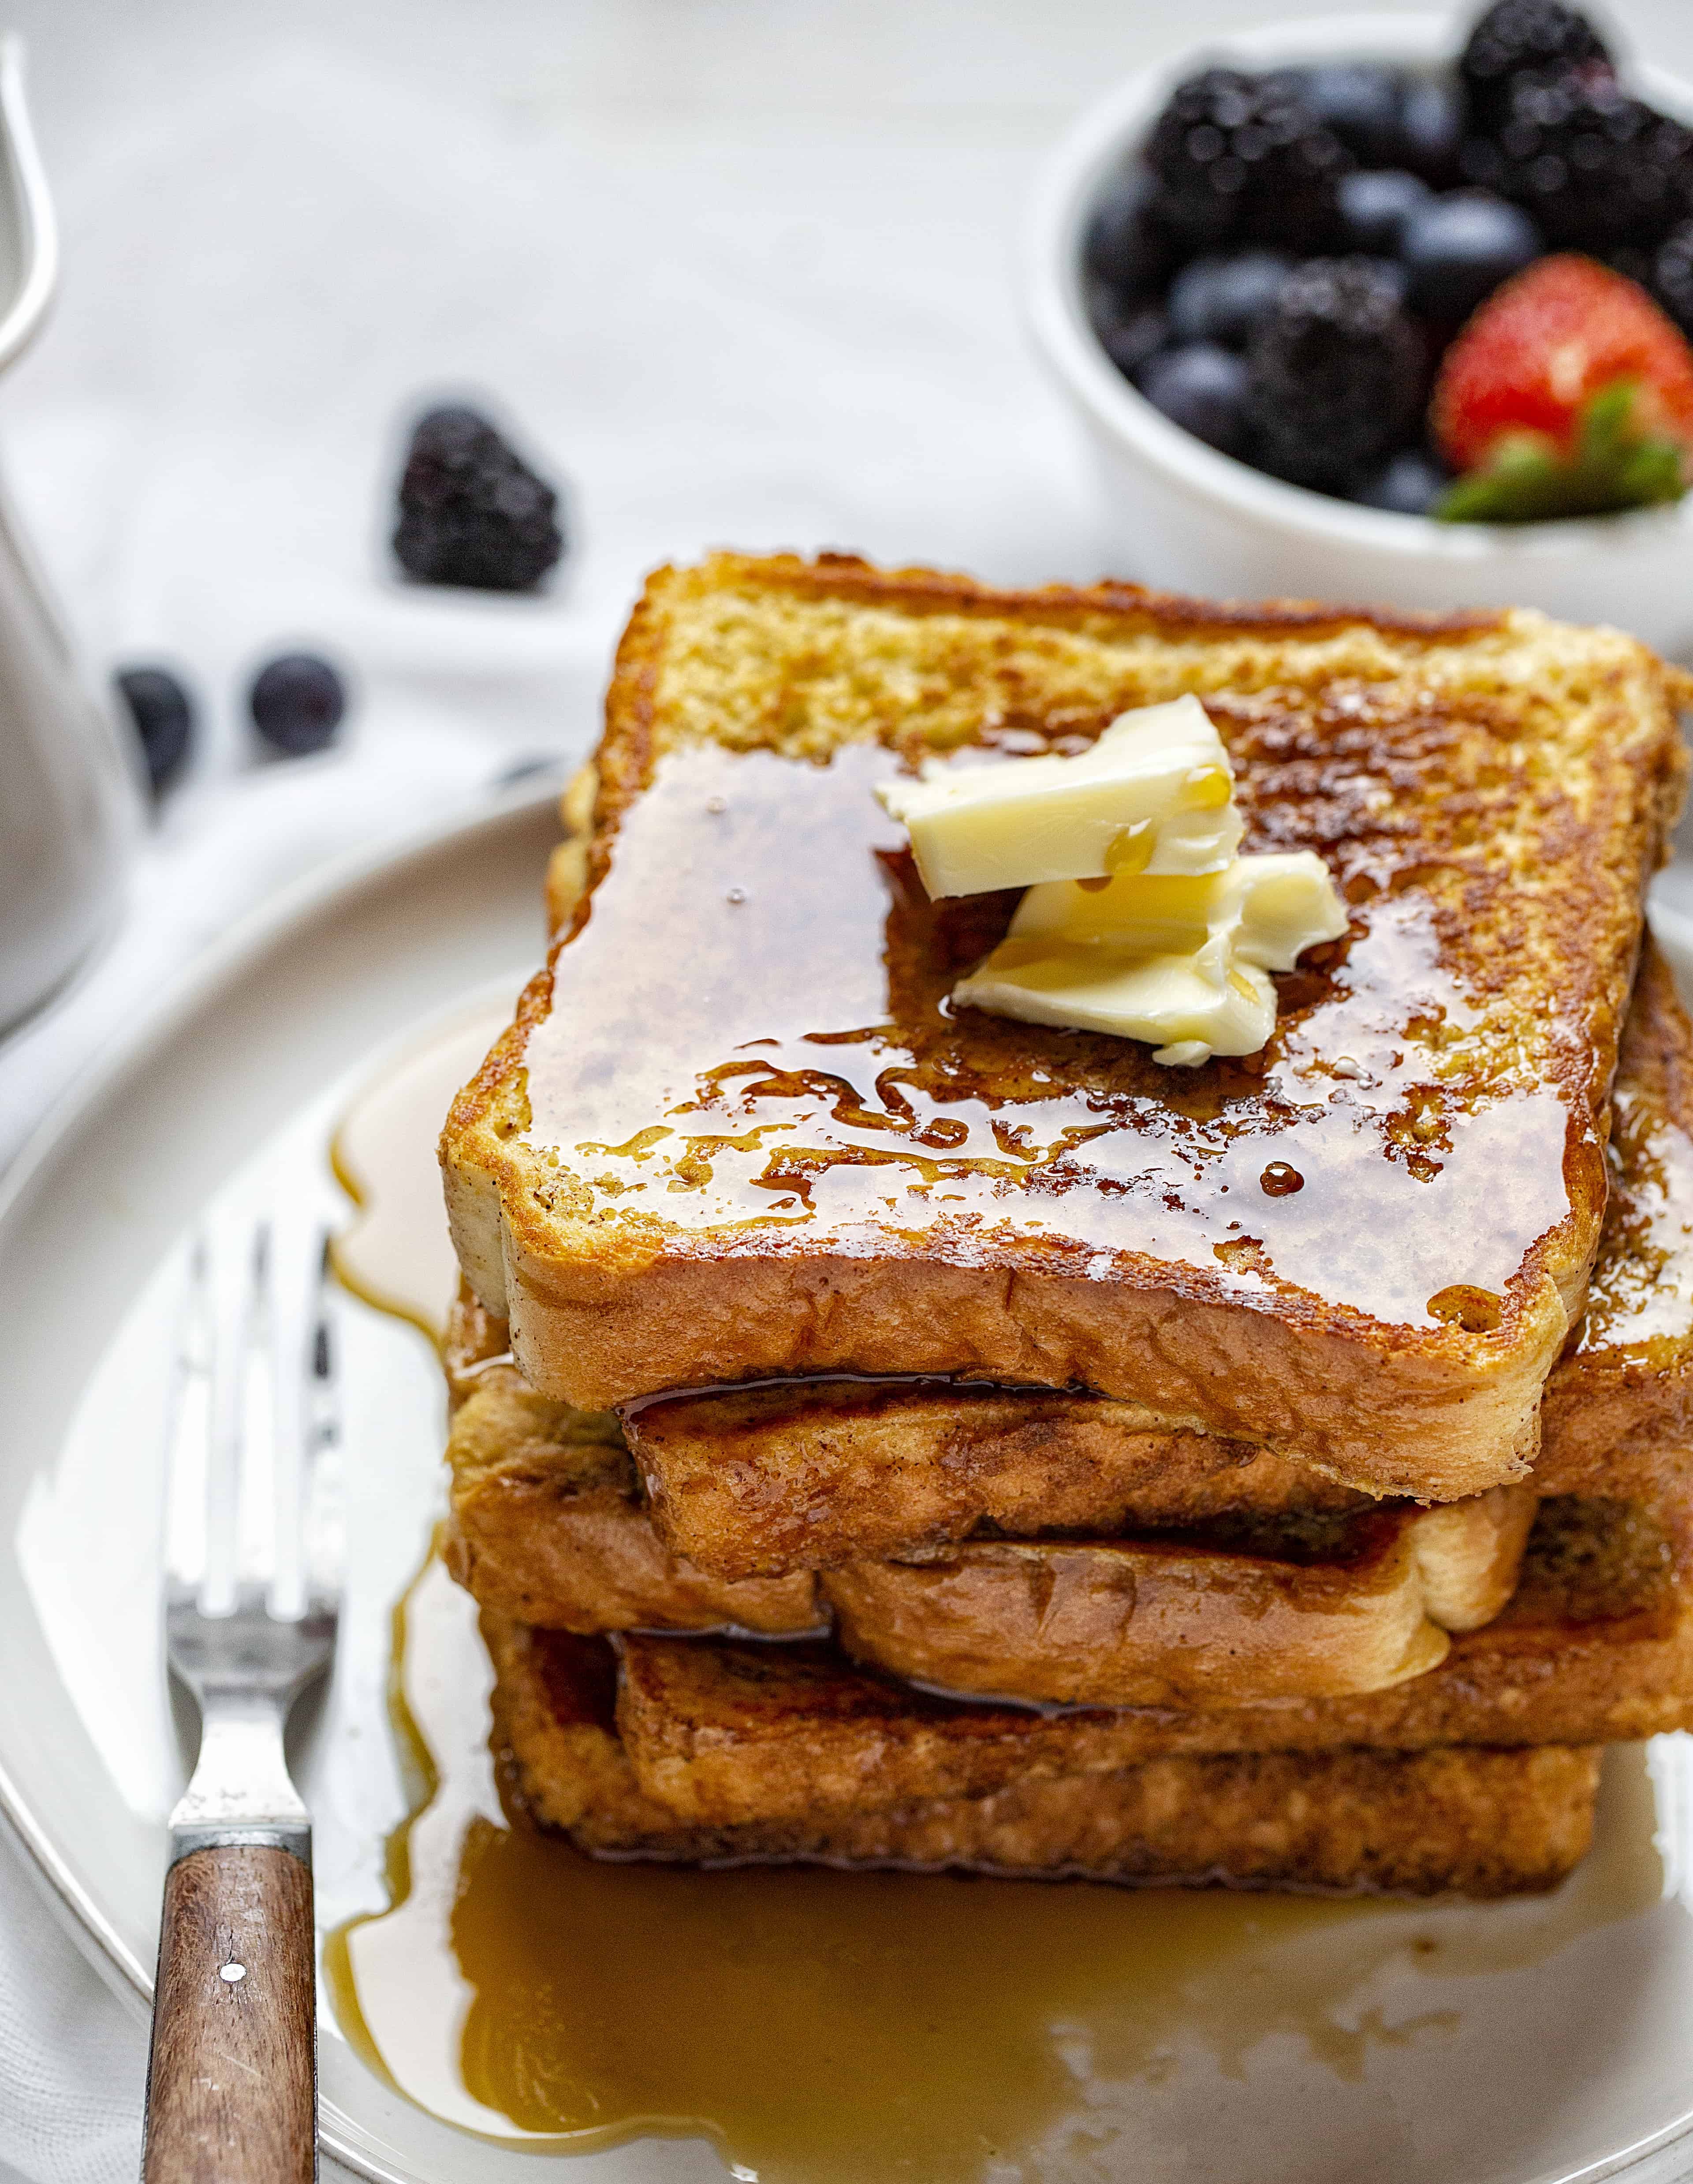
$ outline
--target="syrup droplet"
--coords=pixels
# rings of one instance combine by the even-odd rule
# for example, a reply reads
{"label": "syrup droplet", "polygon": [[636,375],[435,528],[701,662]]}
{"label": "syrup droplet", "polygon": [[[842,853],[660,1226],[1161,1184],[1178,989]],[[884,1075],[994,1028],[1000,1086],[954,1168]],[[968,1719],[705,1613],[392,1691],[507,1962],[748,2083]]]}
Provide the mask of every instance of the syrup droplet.
{"label": "syrup droplet", "polygon": [[1262,1171],[1260,1179],[1261,1188],[1266,1194],[1273,1197],[1290,1195],[1301,1190],[1305,1184],[1305,1178],[1298,1170],[1285,1162],[1277,1161],[1269,1163]]}
{"label": "syrup droplet", "polygon": [[1226,769],[1217,765],[1192,768],[1186,777],[1184,785],[1189,792],[1188,800],[1191,807],[1202,810],[1221,808],[1229,801],[1233,788],[1232,777]]}
{"label": "syrup droplet", "polygon": [[1443,1323],[1457,1327],[1467,1333],[1476,1334],[1494,1331],[1500,1324],[1502,1313],[1501,1300],[1496,1293],[1471,1284],[1457,1284],[1444,1288],[1428,1299],[1427,1309],[1431,1317]]}
{"label": "syrup droplet", "polygon": [[1157,837],[1157,829],[1151,821],[1143,821],[1122,828],[1113,838],[1106,850],[1105,860],[1109,877],[1132,877],[1141,873],[1150,863]]}

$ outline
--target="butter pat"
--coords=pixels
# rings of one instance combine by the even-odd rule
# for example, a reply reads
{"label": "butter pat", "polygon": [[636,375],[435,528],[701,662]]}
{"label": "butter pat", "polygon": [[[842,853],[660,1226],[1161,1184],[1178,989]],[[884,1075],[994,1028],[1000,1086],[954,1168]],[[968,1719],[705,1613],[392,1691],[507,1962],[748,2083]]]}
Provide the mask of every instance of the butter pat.
{"label": "butter pat", "polygon": [[877,792],[887,811],[906,825],[921,877],[931,899],[1124,874],[1200,875],[1226,869],[1239,846],[1243,826],[1233,802],[1233,766],[1216,729],[1196,698],[1188,697],[1124,714],[1085,752],[1073,757],[1046,755],[961,768],[930,760],[918,780],[888,783]]}
{"label": "butter pat", "polygon": [[1202,876],[1122,876],[1091,890],[1069,883],[1031,886],[1001,946],[954,989],[954,1001],[1024,1021],[1100,1032],[1152,1043],[1155,1061],[1194,1067],[1216,1055],[1239,1056],[1261,1050],[1275,1026],[1276,996],[1267,972],[1290,970],[1305,948],[1343,935],[1348,922],[1323,861],[1309,851],[1234,858],[1225,871]]}

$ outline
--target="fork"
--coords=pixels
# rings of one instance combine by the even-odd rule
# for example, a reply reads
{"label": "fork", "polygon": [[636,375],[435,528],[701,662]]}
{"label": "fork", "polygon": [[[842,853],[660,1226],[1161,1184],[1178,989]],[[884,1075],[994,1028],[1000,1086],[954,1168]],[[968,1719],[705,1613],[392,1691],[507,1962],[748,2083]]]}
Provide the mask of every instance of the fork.
{"label": "fork", "polygon": [[309,1815],[288,1774],[283,1735],[294,1700],[330,1668],[340,1600],[339,1430],[335,1402],[337,1349],[326,1243],[314,1277],[279,1283],[271,1225],[259,1224],[234,1268],[222,1267],[205,1231],[192,1244],[178,1349],[166,1517],[165,1635],[170,1669],[198,1701],[203,1735],[193,1775],[171,1816],[172,1852],[164,1888],[147,2101],[142,2184],[309,2184],[316,2173],[315,1964]]}

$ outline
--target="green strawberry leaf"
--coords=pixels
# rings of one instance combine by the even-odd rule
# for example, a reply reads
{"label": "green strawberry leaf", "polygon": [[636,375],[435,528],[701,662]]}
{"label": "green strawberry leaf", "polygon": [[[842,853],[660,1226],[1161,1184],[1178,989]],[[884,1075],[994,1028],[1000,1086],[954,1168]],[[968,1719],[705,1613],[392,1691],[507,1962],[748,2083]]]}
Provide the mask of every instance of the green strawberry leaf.
{"label": "green strawberry leaf", "polygon": [[1548,435],[1529,431],[1504,433],[1495,443],[1484,465],[1456,481],[1440,499],[1432,513],[1444,521],[1523,522],[1574,515],[1601,514],[1678,500],[1687,488],[1685,452],[1678,443],[1643,430],[1636,415],[1638,383],[1621,377],[1590,395],[1577,418],[1573,450],[1568,455]]}

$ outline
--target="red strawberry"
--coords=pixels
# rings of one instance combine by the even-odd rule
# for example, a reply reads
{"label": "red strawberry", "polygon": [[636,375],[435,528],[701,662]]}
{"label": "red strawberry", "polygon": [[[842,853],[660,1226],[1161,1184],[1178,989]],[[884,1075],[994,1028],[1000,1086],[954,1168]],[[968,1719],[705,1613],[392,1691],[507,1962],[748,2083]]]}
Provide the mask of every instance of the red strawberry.
{"label": "red strawberry", "polygon": [[1674,324],[1635,283],[1584,256],[1560,254],[1539,260],[1506,282],[1480,306],[1445,353],[1434,389],[1430,421],[1440,449],[1460,476],[1436,511],[1445,518],[1515,521],[1613,510],[1679,498],[1693,476],[1693,350]]}

